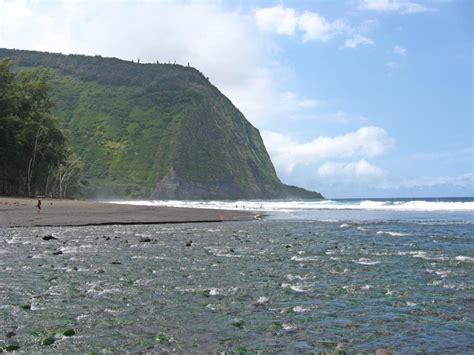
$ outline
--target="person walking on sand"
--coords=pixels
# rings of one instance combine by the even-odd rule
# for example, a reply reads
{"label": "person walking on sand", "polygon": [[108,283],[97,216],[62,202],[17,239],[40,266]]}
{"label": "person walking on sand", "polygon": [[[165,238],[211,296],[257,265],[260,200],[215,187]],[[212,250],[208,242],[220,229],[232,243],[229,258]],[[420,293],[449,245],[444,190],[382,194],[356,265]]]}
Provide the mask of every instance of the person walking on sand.
{"label": "person walking on sand", "polygon": [[42,212],[41,211],[41,199],[38,199],[37,205],[36,206],[38,209],[38,213]]}

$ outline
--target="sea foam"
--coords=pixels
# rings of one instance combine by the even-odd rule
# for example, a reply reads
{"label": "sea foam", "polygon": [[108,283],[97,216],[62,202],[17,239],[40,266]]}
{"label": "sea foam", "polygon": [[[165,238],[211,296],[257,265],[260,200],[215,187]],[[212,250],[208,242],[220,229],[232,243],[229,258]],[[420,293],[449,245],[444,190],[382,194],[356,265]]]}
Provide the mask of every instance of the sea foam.
{"label": "sea foam", "polygon": [[[371,210],[394,211],[474,211],[474,201],[448,201],[404,200],[388,200],[384,201],[374,200],[327,200],[305,201],[279,201],[257,200],[221,201],[191,201],[169,200],[136,200],[134,201],[103,201],[119,204],[172,207],[217,209],[262,211],[269,212],[273,211],[278,212],[289,212],[301,210]],[[347,225],[342,225],[341,228],[347,227]]]}

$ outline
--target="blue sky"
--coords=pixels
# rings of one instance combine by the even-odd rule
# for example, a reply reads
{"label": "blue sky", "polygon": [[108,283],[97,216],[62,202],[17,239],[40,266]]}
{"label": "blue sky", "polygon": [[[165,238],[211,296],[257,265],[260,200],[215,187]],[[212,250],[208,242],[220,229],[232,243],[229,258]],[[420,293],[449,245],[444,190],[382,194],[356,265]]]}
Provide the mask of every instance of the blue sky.
{"label": "blue sky", "polygon": [[98,54],[126,59],[140,58],[142,62],[175,60],[179,63],[190,63],[202,71],[245,115],[260,131],[282,181],[322,192],[326,197],[363,197],[474,196],[473,103],[473,32],[474,6],[472,1],[361,0],[319,1],[223,1],[217,2],[173,1],[57,1],[51,2],[2,0],[0,4],[0,47],[40,50],[67,53]]}

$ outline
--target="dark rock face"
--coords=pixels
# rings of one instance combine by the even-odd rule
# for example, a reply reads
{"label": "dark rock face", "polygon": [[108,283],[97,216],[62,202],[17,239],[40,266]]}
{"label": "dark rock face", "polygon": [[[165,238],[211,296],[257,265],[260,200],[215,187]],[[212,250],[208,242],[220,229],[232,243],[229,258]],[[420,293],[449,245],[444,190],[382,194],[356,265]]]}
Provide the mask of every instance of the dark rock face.
{"label": "dark rock face", "polygon": [[173,169],[169,174],[164,177],[160,182],[158,182],[152,194],[152,198],[161,199],[197,200],[226,199],[251,198],[256,198],[263,197],[264,193],[262,191],[254,190],[246,190],[241,188],[230,179],[226,180],[222,179],[217,181],[211,181],[207,183],[195,182],[184,179],[179,177]]}
{"label": "dark rock face", "polygon": [[153,199],[174,200],[215,200],[238,199],[323,199],[322,194],[293,186],[281,184],[266,186],[256,186],[246,189],[238,186],[235,182],[230,179],[203,183],[189,181],[178,176],[172,168],[170,173],[157,183],[151,197]]}

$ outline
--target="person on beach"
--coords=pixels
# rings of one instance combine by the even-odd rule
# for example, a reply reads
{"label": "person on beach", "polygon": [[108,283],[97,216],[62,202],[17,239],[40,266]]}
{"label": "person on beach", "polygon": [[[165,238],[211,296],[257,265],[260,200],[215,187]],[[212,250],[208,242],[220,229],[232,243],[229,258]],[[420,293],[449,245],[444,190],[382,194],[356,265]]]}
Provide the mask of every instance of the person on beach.
{"label": "person on beach", "polygon": [[36,206],[38,209],[38,213],[42,212],[41,211],[41,199],[38,199],[37,205]]}

